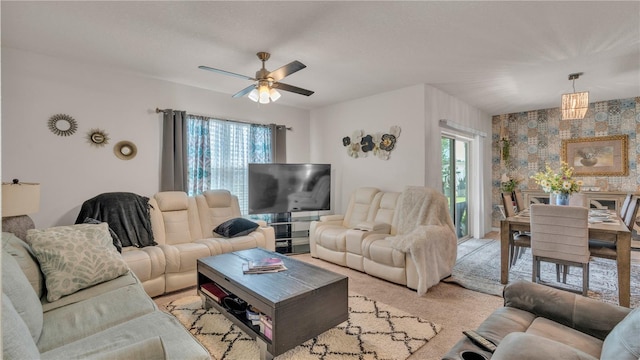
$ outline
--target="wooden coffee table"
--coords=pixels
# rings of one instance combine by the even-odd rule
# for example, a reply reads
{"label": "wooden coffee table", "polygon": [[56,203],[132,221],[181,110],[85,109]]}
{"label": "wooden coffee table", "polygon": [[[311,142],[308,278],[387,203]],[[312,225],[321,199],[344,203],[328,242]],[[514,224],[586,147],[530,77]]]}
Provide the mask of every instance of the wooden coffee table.
{"label": "wooden coffee table", "polygon": [[[348,278],[313,265],[273,252],[259,248],[255,248],[198,259],[197,263],[198,279],[198,293],[202,298],[204,308],[214,307],[250,336],[256,340],[259,347],[261,359],[270,359],[332,328],[348,319]],[[212,282],[243,300],[271,318],[272,328],[271,340],[260,332],[259,326],[255,326],[243,316],[238,316],[227,310],[216,301],[201,290],[201,285]],[[269,257],[277,257],[282,259],[288,270],[275,273],[251,274],[243,274],[242,265],[250,260],[258,260]]]}

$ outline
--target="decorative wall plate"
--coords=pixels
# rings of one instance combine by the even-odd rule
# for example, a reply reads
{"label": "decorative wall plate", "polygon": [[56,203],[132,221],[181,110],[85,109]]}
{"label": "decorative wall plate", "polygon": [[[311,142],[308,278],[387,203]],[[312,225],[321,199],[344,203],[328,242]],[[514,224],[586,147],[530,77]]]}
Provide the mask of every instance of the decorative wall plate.
{"label": "decorative wall plate", "polygon": [[48,121],[48,126],[51,131],[55,134],[61,136],[67,136],[71,135],[75,133],[77,129],[77,123],[75,119],[70,116],[66,114],[56,114],[51,117]]}
{"label": "decorative wall plate", "polygon": [[114,154],[119,158],[123,160],[128,160],[132,159],[136,156],[137,152],[137,148],[135,144],[129,141],[121,141],[114,145]]}
{"label": "decorative wall plate", "polygon": [[102,147],[106,145],[109,141],[110,139],[108,135],[104,130],[98,129],[91,129],[87,134],[87,139],[90,144],[97,147]]}

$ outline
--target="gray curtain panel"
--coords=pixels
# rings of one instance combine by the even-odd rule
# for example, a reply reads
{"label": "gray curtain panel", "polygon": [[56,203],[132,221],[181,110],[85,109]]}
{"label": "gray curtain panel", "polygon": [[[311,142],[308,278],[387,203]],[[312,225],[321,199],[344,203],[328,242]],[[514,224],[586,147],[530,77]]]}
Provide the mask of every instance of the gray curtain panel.
{"label": "gray curtain panel", "polygon": [[187,159],[187,140],[186,111],[176,111],[169,109],[163,110],[163,133],[162,156],[161,172],[160,191],[187,191],[187,168],[188,164]]}
{"label": "gray curtain panel", "polygon": [[273,156],[272,158],[274,163],[286,163],[286,133],[287,129],[285,125],[280,125],[270,124],[272,132],[272,147],[271,145]]}

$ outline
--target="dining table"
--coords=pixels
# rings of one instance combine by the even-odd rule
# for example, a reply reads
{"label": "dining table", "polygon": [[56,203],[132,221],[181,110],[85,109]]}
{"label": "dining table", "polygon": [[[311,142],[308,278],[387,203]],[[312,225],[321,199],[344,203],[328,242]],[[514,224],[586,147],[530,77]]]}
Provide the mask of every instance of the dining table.
{"label": "dining table", "polygon": [[[617,265],[619,306],[630,307],[630,280],[631,258],[631,231],[612,209],[609,213],[612,220],[607,222],[601,221],[589,221],[588,227],[590,239],[595,239],[601,242],[611,242],[615,244],[615,247],[610,247],[608,252],[591,251],[591,256],[607,258],[615,260]],[[507,284],[509,279],[509,248],[510,238],[514,232],[522,231],[526,232],[530,232],[530,218],[527,209],[522,212],[501,221],[501,275],[500,280],[502,284]]]}

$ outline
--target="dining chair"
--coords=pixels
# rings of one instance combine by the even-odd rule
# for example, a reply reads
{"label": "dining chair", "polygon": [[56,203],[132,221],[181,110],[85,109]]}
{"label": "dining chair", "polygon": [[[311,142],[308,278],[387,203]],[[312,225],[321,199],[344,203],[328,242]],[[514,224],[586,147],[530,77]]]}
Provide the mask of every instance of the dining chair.
{"label": "dining chair", "polygon": [[511,217],[516,215],[516,212],[514,208],[513,202],[513,198],[512,193],[508,193],[504,192],[503,194],[502,192],[502,197],[504,209],[505,209],[506,217]]}
{"label": "dining chair", "polygon": [[[570,195],[569,200],[569,206],[578,206],[588,208],[590,207],[588,201],[586,194],[582,193],[575,193]],[[562,273],[562,282],[566,284],[567,274],[569,271],[569,266],[561,265],[560,270]]]}
{"label": "dining chair", "polygon": [[[580,266],[583,270],[582,295],[586,296],[589,288],[589,264],[590,254],[589,250],[588,209],[584,207],[574,206],[540,205],[534,204],[530,206],[531,238],[531,246],[533,257],[532,282],[541,283],[540,274],[540,262],[550,262],[556,265],[558,283],[560,274],[560,265],[567,266]],[[560,287],[565,290],[571,289]]]}
{"label": "dining chair", "polygon": [[634,231],[633,230],[636,220],[637,215],[639,208],[640,197],[632,196],[631,200],[630,200],[624,216],[623,220],[625,224],[630,231]]}
{"label": "dining chair", "polygon": [[522,193],[520,189],[515,189],[513,193],[515,196],[516,204],[518,211],[519,212],[527,209],[528,208],[527,204],[524,203],[524,201]]}
{"label": "dining chair", "polygon": [[[591,253],[599,257],[617,260],[617,245],[614,237],[611,239],[589,239],[589,248]],[[633,231],[637,214],[640,207],[640,197],[632,196],[627,203],[626,216],[620,218],[630,231]]]}
{"label": "dining chair", "polygon": [[624,219],[628,208],[632,198],[633,194],[628,192],[620,208],[619,215],[621,219]]}
{"label": "dining chair", "polygon": [[[529,233],[521,232],[515,232],[510,236],[509,245],[509,267],[516,263],[517,259],[521,258],[526,248],[530,248],[531,241]],[[502,196],[503,200],[503,204],[505,211],[507,217],[511,217],[516,215],[513,204],[513,198],[511,193],[503,193]]]}

